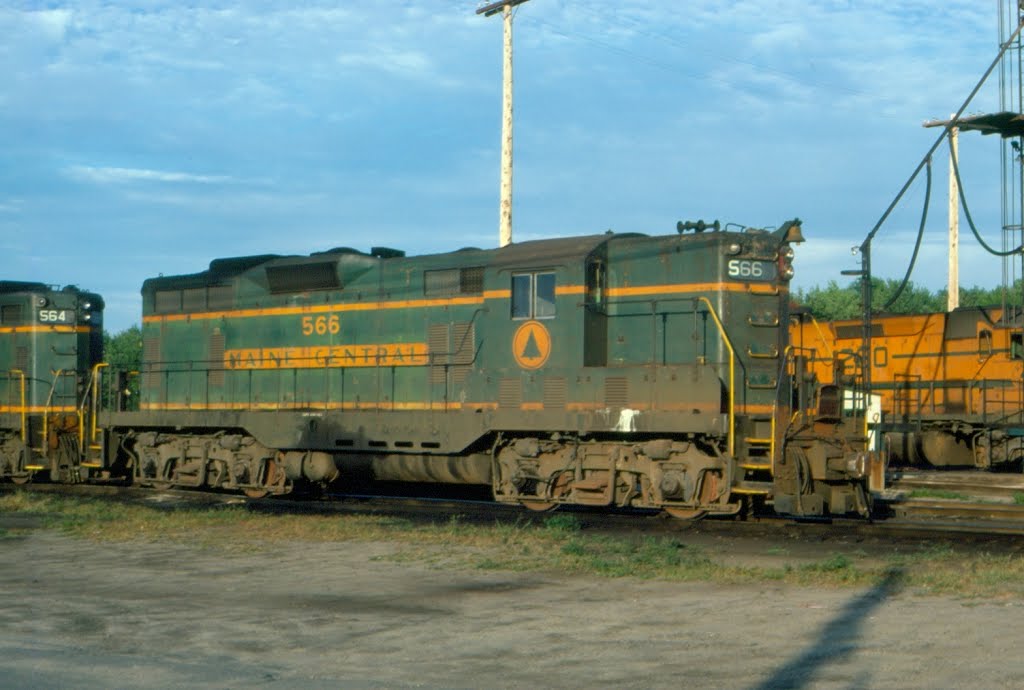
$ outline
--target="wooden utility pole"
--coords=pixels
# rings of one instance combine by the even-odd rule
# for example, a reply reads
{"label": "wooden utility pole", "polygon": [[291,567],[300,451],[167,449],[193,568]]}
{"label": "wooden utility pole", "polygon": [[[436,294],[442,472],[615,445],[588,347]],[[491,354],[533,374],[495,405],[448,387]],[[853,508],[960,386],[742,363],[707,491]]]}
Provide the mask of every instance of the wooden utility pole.
{"label": "wooden utility pole", "polygon": [[954,168],[953,159],[958,157],[958,127],[952,126],[949,131],[950,158],[948,215],[949,216],[948,239],[949,243],[948,262],[948,288],[947,311],[952,311],[959,306],[958,246],[959,222],[959,190]]}
{"label": "wooden utility pole", "polygon": [[513,105],[512,8],[529,0],[502,0],[477,8],[476,14],[483,14],[489,17],[499,12],[503,13],[504,27],[503,71],[503,104],[499,224],[499,246],[506,246],[512,243],[512,196],[513,146]]}

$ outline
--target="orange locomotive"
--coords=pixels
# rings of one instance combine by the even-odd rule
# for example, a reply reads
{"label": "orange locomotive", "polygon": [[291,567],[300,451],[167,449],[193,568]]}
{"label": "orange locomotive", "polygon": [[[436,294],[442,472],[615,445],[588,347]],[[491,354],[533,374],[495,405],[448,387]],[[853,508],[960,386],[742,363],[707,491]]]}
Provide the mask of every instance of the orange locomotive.
{"label": "orange locomotive", "polygon": [[[870,371],[871,393],[881,405],[881,412],[873,422],[894,463],[1020,470],[1024,456],[1024,353],[1020,312],[995,308],[968,307],[945,313],[910,315],[876,315],[872,316]],[[863,322],[859,319],[820,323],[808,314],[796,314],[791,323],[791,343],[796,351],[811,361],[814,374],[821,383],[833,383],[837,377],[860,375],[863,370]]]}

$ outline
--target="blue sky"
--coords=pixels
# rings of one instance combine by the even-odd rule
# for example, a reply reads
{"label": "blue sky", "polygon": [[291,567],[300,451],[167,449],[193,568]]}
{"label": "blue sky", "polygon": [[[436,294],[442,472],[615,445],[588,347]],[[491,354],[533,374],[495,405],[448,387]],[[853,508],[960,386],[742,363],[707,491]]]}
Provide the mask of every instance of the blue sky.
{"label": "blue sky", "polygon": [[[393,2],[14,2],[0,12],[0,277],[85,286],[107,297],[107,328],[115,332],[139,321],[139,289],[145,277],[202,271],[211,258],[258,253],[304,254],[336,246],[390,246],[421,254],[497,243],[500,112],[501,20],[474,15],[476,2],[413,0]],[[673,232],[676,220],[704,218],[767,227],[799,215],[809,242],[798,248],[795,285],[804,288],[841,278],[839,270],[858,267],[849,247],[860,243],[937,135],[920,123],[954,113],[998,49],[996,3],[956,0],[938,4],[921,0],[693,0],[681,3],[532,0],[519,8],[515,21],[516,82],[514,238],[521,240],[605,231]],[[999,145],[991,137],[961,136],[961,160],[972,211],[991,243],[999,244]],[[900,278],[910,254],[925,188],[919,182],[877,239],[875,275]],[[946,153],[937,156],[931,220],[915,281],[936,289],[945,283]],[[998,285],[1001,265],[965,239],[961,284]],[[997,110],[995,81],[977,97],[969,112]]]}

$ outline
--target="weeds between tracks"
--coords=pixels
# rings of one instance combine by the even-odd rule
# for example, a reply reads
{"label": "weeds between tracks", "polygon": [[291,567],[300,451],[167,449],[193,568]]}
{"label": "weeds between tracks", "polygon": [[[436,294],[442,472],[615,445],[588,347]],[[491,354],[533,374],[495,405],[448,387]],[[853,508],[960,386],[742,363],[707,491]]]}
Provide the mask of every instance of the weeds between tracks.
{"label": "weeds between tracks", "polygon": [[727,546],[711,550],[676,537],[627,537],[588,533],[573,514],[555,514],[540,522],[527,520],[490,524],[468,523],[455,516],[444,522],[422,524],[408,519],[376,515],[300,515],[253,512],[243,504],[212,507],[163,508],[85,498],[17,492],[0,497],[0,543],[39,527],[95,542],[100,549],[105,542],[171,542],[224,551],[269,552],[282,543],[384,542],[393,546],[393,552],[384,558],[397,562],[414,562],[440,568],[534,571],[738,585],[777,584],[832,587],[873,586],[900,572],[902,587],[918,594],[951,594],[969,598],[995,598],[1024,600],[1024,559],[1020,555],[959,553],[947,546],[922,548],[880,558],[852,548],[839,553],[834,547],[814,558],[791,556],[788,548],[770,540],[739,556]]}

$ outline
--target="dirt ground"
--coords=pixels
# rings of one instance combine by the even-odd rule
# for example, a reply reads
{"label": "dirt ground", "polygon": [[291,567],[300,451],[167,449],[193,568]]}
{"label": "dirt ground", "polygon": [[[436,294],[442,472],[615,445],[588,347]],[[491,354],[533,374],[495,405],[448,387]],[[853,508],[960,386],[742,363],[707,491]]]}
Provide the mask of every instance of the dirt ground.
{"label": "dirt ground", "polygon": [[0,686],[7,688],[726,688],[1019,688],[1024,677],[1024,656],[1018,652],[1024,628],[1024,602],[984,602],[917,596],[892,582],[866,590],[807,589],[776,584],[742,587],[492,571],[449,571],[387,558],[398,547],[388,544],[294,544],[275,554],[221,553],[176,545],[94,544],[41,529],[11,530],[0,542]]}

